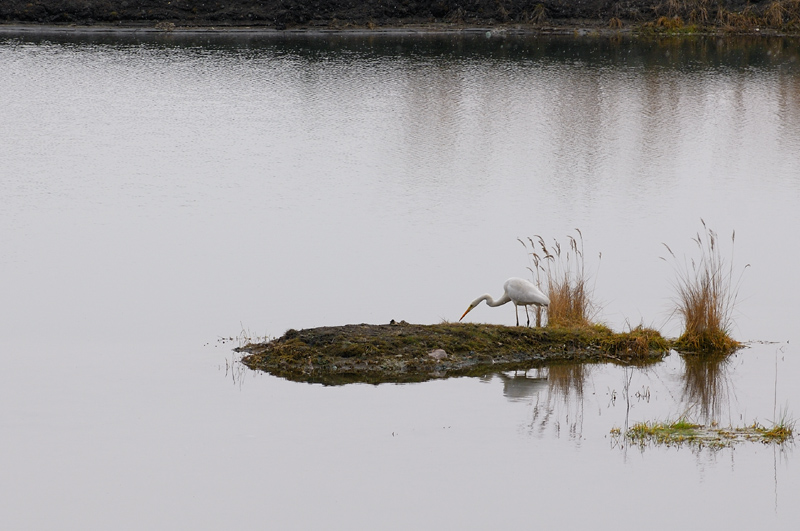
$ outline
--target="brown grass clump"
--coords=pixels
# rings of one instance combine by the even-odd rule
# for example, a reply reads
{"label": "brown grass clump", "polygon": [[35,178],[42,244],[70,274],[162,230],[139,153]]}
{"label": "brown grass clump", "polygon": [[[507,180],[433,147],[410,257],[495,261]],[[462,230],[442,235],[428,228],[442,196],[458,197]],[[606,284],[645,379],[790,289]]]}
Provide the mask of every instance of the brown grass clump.
{"label": "brown grass clump", "polygon": [[782,1],[778,0],[774,0],[768,4],[764,11],[764,20],[769,26],[779,28],[783,26],[787,12],[786,8],[784,6]]}
{"label": "brown grass clump", "polygon": [[748,33],[757,32],[764,28],[793,31],[800,27],[800,0],[767,0],[763,2],[753,3],[748,2],[736,8],[729,3],[712,2],[711,0],[665,0],[653,8],[652,19],[642,25],[642,29],[658,32],[681,32],[714,28],[733,33]]}
{"label": "brown grass clump", "polygon": [[800,27],[800,0],[767,0],[755,3],[747,2],[737,7],[729,3],[714,2],[710,0],[663,0],[660,4],[654,7],[651,21],[642,24],[642,29],[658,32],[684,32],[699,28],[715,28],[734,33],[748,33],[757,32],[764,28],[793,31]]}
{"label": "brown grass clump", "polygon": [[763,24],[763,20],[760,20],[754,7],[750,5],[738,12],[729,12],[727,15],[727,23],[733,30],[742,31],[751,31],[755,28]]}
{"label": "brown grass clump", "polygon": [[691,24],[707,24],[709,20],[709,0],[695,0],[694,2],[685,2],[682,12],[687,18]]}
{"label": "brown grass clump", "polygon": [[683,28],[684,24],[683,20],[678,16],[666,17],[668,16],[661,16],[656,20],[655,27],[662,28],[668,30],[675,30]]}
{"label": "brown grass clump", "polygon": [[[550,249],[541,236],[535,235],[536,240],[528,237],[528,243],[519,240],[526,248],[530,245],[529,255],[533,266],[529,268],[536,278],[538,284],[543,285],[540,281],[544,275],[544,290],[551,302],[547,309],[547,325],[564,327],[573,326],[589,326],[596,311],[596,306],[592,300],[592,291],[588,285],[588,278],[585,268],[583,239],[580,230],[575,229],[579,238],[567,236],[568,244],[564,249],[556,239]],[[537,326],[539,323],[539,311],[537,308]]]}
{"label": "brown grass clump", "polygon": [[542,24],[546,22],[548,18],[547,15],[547,11],[545,7],[542,3],[539,3],[534,6],[532,11],[527,17],[529,21],[534,24]]}
{"label": "brown grass clump", "polygon": [[623,355],[628,359],[640,360],[647,359],[652,351],[660,351],[664,352],[668,351],[670,346],[667,340],[663,338],[657,330],[646,327],[641,324],[626,333],[614,333],[605,342],[604,347],[615,354]]}
{"label": "brown grass clump", "polygon": [[754,424],[753,428],[759,432],[765,443],[772,442],[776,442],[780,444],[793,438],[793,427],[794,423],[787,424],[783,422],[774,425],[770,428],[762,427],[760,425]]}
{"label": "brown grass clump", "polygon": [[[719,246],[717,234],[706,226],[705,222],[701,219],[704,230],[702,237],[699,232],[693,240],[697,245],[700,252],[699,261],[691,260],[691,267],[676,268],[678,272],[676,308],[684,323],[684,331],[676,343],[676,347],[683,350],[707,354],[728,353],[742,346],[729,335],[732,324],[732,313],[736,304],[741,276],[734,283],[733,258],[733,250],[729,265],[723,257]],[[673,258],[677,260],[670,247],[664,244]],[[731,237],[732,249],[735,238],[735,230]]]}
{"label": "brown grass clump", "polygon": [[785,28],[794,29],[800,26],[800,0],[774,0],[765,7],[763,14],[764,24],[777,29]]}
{"label": "brown grass clump", "polygon": [[707,24],[709,19],[709,15],[707,7],[704,5],[700,5],[690,11],[688,16],[690,23],[695,24]]}

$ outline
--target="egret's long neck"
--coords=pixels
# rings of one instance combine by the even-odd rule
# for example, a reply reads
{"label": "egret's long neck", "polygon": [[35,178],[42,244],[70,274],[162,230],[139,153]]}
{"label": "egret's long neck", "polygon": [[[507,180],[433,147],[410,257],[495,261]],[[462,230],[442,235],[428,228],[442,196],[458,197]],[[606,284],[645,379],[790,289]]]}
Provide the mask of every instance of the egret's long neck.
{"label": "egret's long neck", "polygon": [[473,302],[471,306],[476,306],[482,301],[486,301],[487,306],[494,307],[499,306],[507,303],[511,300],[509,296],[504,293],[500,298],[496,300],[489,294],[485,294],[478,298]]}

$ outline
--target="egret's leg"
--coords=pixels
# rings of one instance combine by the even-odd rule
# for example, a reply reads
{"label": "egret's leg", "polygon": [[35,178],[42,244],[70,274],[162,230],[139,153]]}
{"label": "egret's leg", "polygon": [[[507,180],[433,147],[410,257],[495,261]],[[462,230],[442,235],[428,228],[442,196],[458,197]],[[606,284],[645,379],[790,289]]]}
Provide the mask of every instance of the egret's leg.
{"label": "egret's leg", "polygon": [[530,318],[527,304],[525,307],[527,320],[527,326],[530,327]]}
{"label": "egret's leg", "polygon": [[515,307],[516,322],[516,326],[519,326],[518,308],[518,307],[515,303],[514,307]]}

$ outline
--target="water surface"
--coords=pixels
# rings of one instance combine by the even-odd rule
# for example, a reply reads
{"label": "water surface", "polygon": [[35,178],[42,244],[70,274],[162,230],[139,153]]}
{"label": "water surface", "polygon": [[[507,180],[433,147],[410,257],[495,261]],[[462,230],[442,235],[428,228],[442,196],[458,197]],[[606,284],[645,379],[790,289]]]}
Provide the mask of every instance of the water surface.
{"label": "water surface", "polygon": [[[669,511],[699,527],[791,526],[800,515],[791,495],[800,488],[793,450],[752,444],[716,452],[669,448],[628,449],[608,434],[632,421],[671,419],[687,413],[702,421],[739,425],[776,418],[782,408],[797,409],[796,313],[795,246],[800,190],[800,84],[797,43],[789,40],[714,40],[642,41],[556,38],[348,37],[267,39],[254,36],[4,35],[0,41],[0,250],[0,493],[0,515],[10,528],[283,528],[560,526],[617,528],[643,521],[655,529],[674,528]],[[750,264],[743,278],[733,335],[757,342],[721,366],[697,366],[675,355],[647,370],[600,365],[402,385],[326,387],[293,383],[230,366],[237,334],[278,336],[289,328],[367,322],[456,320],[473,298],[487,291],[499,296],[504,278],[529,274],[521,237],[561,238],[581,228],[602,320],[618,330],[644,322],[674,336],[680,324],[670,316],[672,269],[661,242],[690,257],[702,217],[727,245],[734,228],[736,268]],[[513,308],[480,306],[468,316],[477,321],[513,324]]]}

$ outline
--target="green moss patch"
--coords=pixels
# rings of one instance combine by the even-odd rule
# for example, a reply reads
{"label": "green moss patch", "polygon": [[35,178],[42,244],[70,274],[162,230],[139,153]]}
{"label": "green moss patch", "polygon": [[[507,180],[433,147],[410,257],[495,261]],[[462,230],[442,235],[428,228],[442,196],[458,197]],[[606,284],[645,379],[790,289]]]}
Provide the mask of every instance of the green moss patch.
{"label": "green moss patch", "polygon": [[[747,441],[760,442],[766,444],[782,444],[793,439],[793,423],[781,422],[770,427],[763,426],[758,423],[743,427],[733,427],[723,428],[716,425],[706,426],[692,423],[684,419],[673,422],[645,422],[635,424],[627,430],[624,435],[628,441],[639,446],[644,447],[651,444],[669,446],[678,446],[687,445],[699,448],[705,447],[712,448],[723,448],[732,446],[737,443]],[[613,437],[623,437],[620,428],[610,430]]]}
{"label": "green moss patch", "polygon": [[741,348],[743,344],[733,339],[725,330],[717,329],[707,329],[697,333],[686,332],[677,339],[675,343],[675,348],[683,352],[694,353],[707,356],[725,356],[732,353]]}
{"label": "green moss patch", "polygon": [[402,322],[384,325],[361,324],[287,331],[282,337],[263,343],[245,345],[235,350],[245,353],[242,362],[251,369],[262,370],[290,380],[328,384],[400,382],[416,382],[445,377],[482,375],[488,372],[531,368],[558,361],[611,361],[621,363],[646,363],[661,360],[671,346],[671,342],[665,339],[656,331],[639,327],[627,333],[617,333],[601,325],[576,328],[530,328],[480,324],[448,323],[433,325],[418,325]]}

